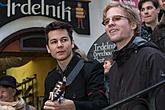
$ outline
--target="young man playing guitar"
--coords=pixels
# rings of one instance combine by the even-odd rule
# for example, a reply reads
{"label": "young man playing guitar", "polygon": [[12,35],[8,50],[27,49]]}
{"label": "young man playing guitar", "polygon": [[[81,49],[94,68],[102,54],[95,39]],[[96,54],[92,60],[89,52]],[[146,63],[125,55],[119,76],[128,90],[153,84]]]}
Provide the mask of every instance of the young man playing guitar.
{"label": "young man playing guitar", "polygon": [[[45,88],[44,101],[43,99],[44,105],[42,109],[49,110],[100,110],[107,105],[107,99],[105,93],[104,82],[104,70],[101,64],[96,61],[88,61],[82,60],[82,58],[74,52],[73,53],[74,44],[72,34],[72,26],[67,23],[59,21],[55,21],[51,23],[46,27],[46,33],[47,44],[46,46],[48,51],[52,56],[54,58],[57,60],[57,67],[56,67],[50,72],[45,80]],[[52,92],[57,82],[59,81],[63,82],[64,81],[62,80],[66,78],[66,84],[64,98],[59,104],[59,100],[52,101],[50,97],[50,92]]]}

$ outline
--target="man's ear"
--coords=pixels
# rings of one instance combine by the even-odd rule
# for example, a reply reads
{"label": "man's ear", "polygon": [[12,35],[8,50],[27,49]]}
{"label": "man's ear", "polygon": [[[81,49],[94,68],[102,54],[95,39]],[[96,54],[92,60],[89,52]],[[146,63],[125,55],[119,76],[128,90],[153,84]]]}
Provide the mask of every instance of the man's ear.
{"label": "man's ear", "polygon": [[48,45],[46,45],[46,50],[47,48],[48,53],[50,53],[50,50]]}
{"label": "man's ear", "polygon": [[155,9],[157,10],[157,14],[161,13],[160,12],[160,8]]}
{"label": "man's ear", "polygon": [[75,44],[74,43],[74,39],[72,42],[72,49],[73,49]]}
{"label": "man's ear", "polygon": [[131,27],[133,30],[137,28],[137,23],[133,22],[131,23]]}

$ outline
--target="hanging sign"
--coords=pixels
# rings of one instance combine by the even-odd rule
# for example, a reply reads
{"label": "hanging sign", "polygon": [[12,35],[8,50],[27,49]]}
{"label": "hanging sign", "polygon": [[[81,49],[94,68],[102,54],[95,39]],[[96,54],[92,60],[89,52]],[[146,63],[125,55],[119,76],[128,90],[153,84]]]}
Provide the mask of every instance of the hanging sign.
{"label": "hanging sign", "polygon": [[74,30],[78,33],[81,34],[90,34],[89,11],[89,2],[80,1],[76,0],[0,0],[0,27],[1,27],[6,24],[19,18],[29,16],[44,16],[67,22],[68,22],[73,25]]}
{"label": "hanging sign", "polygon": [[136,8],[138,7],[138,0],[119,0],[125,4],[130,5]]}
{"label": "hanging sign", "polygon": [[105,33],[99,37],[93,44],[90,49],[87,56],[89,59],[95,59],[99,61],[99,62],[103,62],[106,57],[112,57],[112,52],[114,51],[115,45],[115,44],[111,42],[106,33]]}

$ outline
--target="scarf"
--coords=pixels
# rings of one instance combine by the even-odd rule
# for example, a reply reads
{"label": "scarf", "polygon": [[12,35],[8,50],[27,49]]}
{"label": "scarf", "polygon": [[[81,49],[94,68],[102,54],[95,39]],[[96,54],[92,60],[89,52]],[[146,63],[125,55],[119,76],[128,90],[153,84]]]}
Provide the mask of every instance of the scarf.
{"label": "scarf", "polygon": [[17,100],[13,102],[8,102],[0,101],[0,110],[17,110],[23,108],[25,105],[25,101],[21,98],[17,98]]}

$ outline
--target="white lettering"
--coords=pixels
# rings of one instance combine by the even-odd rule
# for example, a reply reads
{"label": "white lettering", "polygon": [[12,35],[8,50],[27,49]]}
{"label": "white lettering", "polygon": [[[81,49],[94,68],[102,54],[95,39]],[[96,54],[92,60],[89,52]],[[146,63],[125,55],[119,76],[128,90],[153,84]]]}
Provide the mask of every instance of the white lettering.
{"label": "white lettering", "polygon": [[44,14],[44,8],[45,10],[44,3],[45,5],[44,0],[42,0],[41,3],[41,8],[42,6],[41,13],[43,16]]}
{"label": "white lettering", "polygon": [[29,15],[33,14],[36,15],[40,15],[38,14],[44,15],[60,18],[64,20],[71,21],[71,7],[69,6],[65,6],[65,1],[62,1],[56,4],[45,4],[45,0],[41,0],[41,4],[32,4],[31,0],[28,0],[27,3],[21,4],[22,3],[17,3],[13,0],[12,2],[12,0],[8,0],[7,11],[7,16],[10,17],[16,15],[16,13],[21,13],[25,15]]}
{"label": "white lettering", "polygon": [[12,8],[11,6],[12,13],[10,14],[15,15],[16,7],[20,7],[21,5],[22,4],[18,4],[12,3]]}
{"label": "white lettering", "polygon": [[60,6],[57,6],[57,18],[61,18],[60,15]]}
{"label": "white lettering", "polygon": [[[21,7],[21,12],[24,14],[31,14],[30,11],[30,9],[31,5],[30,0],[28,0],[28,3],[27,4],[23,4]],[[28,11],[26,12],[25,13],[25,9],[27,6]]]}
{"label": "white lettering", "polygon": [[47,9],[46,14],[47,16],[51,14],[50,13],[49,10],[52,9],[52,12],[54,18],[56,15],[56,11],[55,13],[56,9],[55,6],[51,5],[46,5],[46,11]]}
{"label": "white lettering", "polygon": [[11,4],[10,0],[8,0],[7,11],[7,16],[10,17],[10,11],[11,7],[10,4]]}
{"label": "white lettering", "polygon": [[40,9],[40,5],[38,4],[34,4],[32,7],[32,13],[36,15],[39,14],[41,13],[39,11],[38,13],[34,10],[36,9]]}
{"label": "white lettering", "polygon": [[65,13],[68,13],[68,21],[71,21],[71,17],[70,19],[71,15],[71,10],[70,12],[71,8],[70,7],[66,7],[65,9],[65,6],[64,1],[62,1],[62,18],[64,21],[65,17]]}
{"label": "white lettering", "polygon": [[111,56],[113,51],[115,47],[115,44],[113,44],[108,42],[104,43],[104,42],[100,45],[96,43],[94,44],[93,57],[93,58],[98,60],[99,62],[103,62],[104,58],[104,57],[109,56]]}

